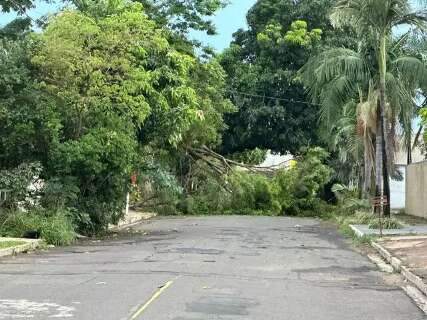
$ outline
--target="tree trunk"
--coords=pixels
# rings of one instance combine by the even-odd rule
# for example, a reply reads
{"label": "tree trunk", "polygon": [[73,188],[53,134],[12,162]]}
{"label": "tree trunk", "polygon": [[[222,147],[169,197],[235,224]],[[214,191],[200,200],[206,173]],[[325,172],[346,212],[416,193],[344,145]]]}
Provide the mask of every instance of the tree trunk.
{"label": "tree trunk", "polygon": [[358,166],[357,174],[358,178],[358,197],[359,199],[363,199],[367,196],[366,195],[364,191],[364,184],[365,186],[364,180],[364,176],[362,173],[364,170],[364,166],[362,165],[360,166]]}
{"label": "tree trunk", "polygon": [[[380,79],[379,88],[380,94],[376,137],[377,135],[376,148],[376,196],[380,197],[384,197],[384,187],[388,187],[389,183],[389,179],[387,167],[387,156],[385,140],[385,124],[386,92],[386,79],[387,67],[386,44],[387,35],[382,34],[380,40],[379,61],[379,67]],[[384,213],[384,209],[389,213],[389,208],[380,207],[380,214]],[[390,199],[388,194],[387,202],[389,203]]]}
{"label": "tree trunk", "polygon": [[410,124],[409,133],[408,131],[405,135],[406,139],[407,159],[407,165],[410,165],[412,162],[412,124]]}
{"label": "tree trunk", "polygon": [[384,216],[389,217],[391,216],[390,208],[390,170],[392,170],[394,163],[394,151],[395,147],[393,138],[395,134],[395,130],[393,122],[390,126],[388,120],[385,116],[383,119],[383,135],[384,133],[383,142],[383,177],[384,181],[383,182],[384,194],[388,200],[386,205],[384,207]]}
{"label": "tree trunk", "polygon": [[[385,217],[389,217],[391,216],[390,195],[390,184],[389,171],[387,157],[388,157],[387,153],[387,149],[385,143],[383,143],[383,149],[382,151],[384,155],[383,160],[383,180],[384,178],[383,185],[384,189],[383,193],[387,198],[387,203],[384,207],[384,215]],[[382,141],[385,142],[385,139]]]}
{"label": "tree trunk", "polygon": [[372,182],[372,158],[371,151],[372,153],[371,144],[371,137],[366,132],[364,135],[364,167],[363,165],[364,172],[364,176],[363,191],[365,199],[369,198]]}
{"label": "tree trunk", "polygon": [[[382,128],[380,105],[378,105],[377,112],[377,122],[376,139],[375,154],[376,152],[375,161],[375,196],[378,197],[383,196],[383,167],[382,169],[383,163],[382,141],[383,137],[382,132],[381,126]],[[379,210],[381,208],[376,208]]]}
{"label": "tree trunk", "polygon": [[423,128],[423,127],[422,123],[419,128],[419,130],[418,130],[413,143],[412,150],[413,152],[415,149],[418,145],[418,141],[422,132]]}

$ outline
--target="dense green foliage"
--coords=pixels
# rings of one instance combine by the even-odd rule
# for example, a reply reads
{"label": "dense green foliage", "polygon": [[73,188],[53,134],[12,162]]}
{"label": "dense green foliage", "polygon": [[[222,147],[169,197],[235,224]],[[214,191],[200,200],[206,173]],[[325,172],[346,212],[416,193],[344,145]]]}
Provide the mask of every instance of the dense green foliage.
{"label": "dense green foliage", "polygon": [[13,237],[21,238],[27,236],[28,232],[34,232],[45,240],[47,244],[58,245],[69,245],[76,239],[75,227],[71,218],[69,212],[60,212],[40,210],[33,210],[26,212],[20,212],[6,213],[3,221],[1,221],[0,236]]}
{"label": "dense green foliage", "polygon": [[22,245],[26,243],[23,241],[0,241],[0,250]]}
{"label": "dense green foliage", "polygon": [[[0,1],[2,11],[16,11],[23,16],[0,29],[0,190],[7,190],[7,199],[0,199],[0,235],[21,236],[32,230],[54,244],[69,244],[78,233],[95,234],[122,218],[127,193],[135,207],[165,214],[254,214],[311,216],[333,211],[324,200],[334,182],[343,183],[334,187],[339,209],[349,214],[344,219],[362,220],[369,203],[359,191],[364,186],[365,198],[372,189],[371,178],[392,168],[392,156],[399,124],[403,127],[405,143],[410,147],[413,117],[418,113],[427,124],[425,104],[414,103],[425,98],[427,76],[424,33],[409,33],[397,38],[392,35],[392,25],[405,21],[416,26],[424,26],[425,14],[407,15],[411,8],[405,0],[381,0],[383,7],[375,0],[258,0],[247,14],[248,29],[237,31],[229,48],[217,56],[188,37],[192,30],[216,33],[210,18],[227,2],[220,0],[73,0],[57,15],[44,19],[43,28],[32,31],[34,22],[24,14],[34,4],[31,0]],[[294,154],[297,161],[281,171],[258,167],[270,153]],[[380,154],[385,154],[390,161],[378,161]]]}
{"label": "dense green foliage", "polygon": [[23,12],[28,9],[33,7],[34,5],[34,1],[30,0],[1,0],[0,3],[0,7],[1,11],[7,12],[14,11]]}
{"label": "dense green foliage", "polygon": [[318,105],[310,104],[304,88],[297,79],[297,72],[307,61],[310,56],[324,46],[352,43],[350,34],[332,29],[328,14],[334,2],[330,0],[312,1],[295,1],[289,0],[283,1],[263,0],[257,2],[247,15],[249,30],[239,30],[234,36],[234,40],[228,49],[220,55],[220,61],[228,76],[228,88],[230,96],[239,109],[238,113],[227,116],[228,127],[221,150],[226,153],[233,153],[255,148],[270,149],[274,152],[295,153],[303,147],[320,143],[318,132]]}
{"label": "dense green foliage", "polygon": [[321,147],[302,151],[302,155],[298,160],[296,165],[291,168],[280,171],[272,177],[257,173],[253,173],[246,171],[237,171],[228,178],[226,188],[219,185],[217,181],[211,179],[206,183],[194,194],[185,198],[177,208],[186,214],[238,214],[245,215],[249,214],[292,215],[317,215],[322,202],[319,196],[324,187],[329,181],[332,173],[330,168],[325,163],[328,155]]}
{"label": "dense green foliage", "polygon": [[[13,189],[8,206],[17,209],[25,198],[28,185],[41,178],[44,186],[40,192],[41,199],[28,205],[55,211],[66,211],[79,231],[89,233],[98,232],[121,218],[132,172],[142,170],[146,176],[152,172],[151,164],[169,165],[190,146],[219,144],[224,126],[222,114],[235,110],[230,102],[223,97],[224,73],[218,63],[201,61],[191,52],[180,50],[180,42],[171,41],[171,31],[151,20],[144,12],[141,4],[130,4],[125,1],[111,1],[99,2],[83,1],[81,10],[66,10],[50,20],[41,33],[28,33],[26,29],[14,32],[11,38],[5,31],[1,40],[0,79],[0,118],[2,122],[0,144],[0,168],[4,169],[0,188]],[[37,172],[25,176],[20,174],[21,166],[38,161]],[[11,30],[10,25],[2,30]]]}
{"label": "dense green foliage", "polygon": [[151,18],[162,25],[168,25],[173,30],[183,33],[187,33],[191,30],[205,31],[209,34],[215,34],[216,32],[214,24],[206,17],[210,17],[214,15],[216,11],[223,7],[227,2],[223,0],[170,0],[163,0],[159,1],[151,0],[134,0],[142,3],[147,9],[147,11]]}

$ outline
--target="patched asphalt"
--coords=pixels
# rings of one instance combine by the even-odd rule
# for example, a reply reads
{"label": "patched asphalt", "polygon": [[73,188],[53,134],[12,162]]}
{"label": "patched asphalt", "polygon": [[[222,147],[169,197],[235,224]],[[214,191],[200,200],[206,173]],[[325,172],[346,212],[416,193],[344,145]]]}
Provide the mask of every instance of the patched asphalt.
{"label": "patched asphalt", "polygon": [[418,320],[427,319],[400,288],[387,284],[374,265],[348,245],[335,229],[316,220],[289,218],[261,217],[222,217],[159,218],[136,227],[140,234],[121,235],[114,239],[102,241],[86,241],[75,246],[0,260],[0,319],[35,319],[122,320],[135,319],[158,320],[349,320]]}

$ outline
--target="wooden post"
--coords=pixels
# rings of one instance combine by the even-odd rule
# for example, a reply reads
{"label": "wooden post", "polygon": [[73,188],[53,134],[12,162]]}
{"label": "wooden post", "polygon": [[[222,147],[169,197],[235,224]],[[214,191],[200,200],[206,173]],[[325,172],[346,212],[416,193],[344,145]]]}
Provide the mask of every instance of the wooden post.
{"label": "wooden post", "polygon": [[372,199],[373,206],[375,212],[375,210],[377,207],[379,212],[378,216],[379,220],[379,225],[380,237],[383,237],[383,216],[384,208],[389,204],[387,196],[380,196]]}

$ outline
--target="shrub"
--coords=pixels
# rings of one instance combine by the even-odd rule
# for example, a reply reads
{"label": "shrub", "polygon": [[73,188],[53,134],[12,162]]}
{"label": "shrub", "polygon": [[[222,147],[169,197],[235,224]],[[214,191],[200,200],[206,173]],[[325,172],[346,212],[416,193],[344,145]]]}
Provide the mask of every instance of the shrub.
{"label": "shrub", "polygon": [[256,148],[252,150],[246,150],[242,152],[233,154],[232,158],[236,161],[247,164],[258,165],[262,163],[266,160],[268,152],[266,150],[258,149],[260,148]]}
{"label": "shrub", "polygon": [[320,202],[319,195],[320,190],[330,181],[332,171],[324,162],[328,156],[327,152],[321,148],[307,149],[293,168],[279,172],[275,178],[275,182],[279,191],[279,199],[283,213],[289,215],[306,215],[306,213],[315,211]]}
{"label": "shrub", "polygon": [[361,211],[357,211],[354,216],[352,220],[353,222],[351,223],[356,224],[368,224],[372,223],[372,221],[376,219],[375,215],[374,215],[370,212]]}
{"label": "shrub", "polygon": [[17,237],[24,237],[30,233],[34,233],[38,235],[49,244],[58,245],[69,245],[74,241],[76,237],[75,229],[68,211],[46,211],[42,209],[33,209],[27,212],[19,211],[13,211],[9,212],[3,216],[3,221],[0,221],[0,236]]}
{"label": "shrub", "polygon": [[287,215],[318,216],[322,215],[324,210],[331,212],[331,208],[319,198],[319,193],[330,179],[331,170],[323,163],[328,155],[322,148],[314,148],[306,151],[293,168],[279,171],[273,178],[265,175],[248,171],[236,171],[226,178],[225,184],[211,177],[206,179],[198,188],[195,193],[186,196],[178,205],[178,210],[186,214],[225,214],[278,215],[282,213]]}
{"label": "shrub", "polygon": [[225,190],[223,185],[219,181],[212,177],[208,177],[204,183],[200,186],[194,194],[184,196],[179,203],[177,209],[184,214],[197,215],[204,215],[223,214],[226,210],[230,209],[231,194]]}
{"label": "shrub", "polygon": [[273,181],[267,177],[260,174],[255,174],[244,172],[235,172],[230,178],[230,206],[229,210],[235,214],[255,214],[262,212],[265,214],[279,214],[281,210],[280,204],[277,199],[278,191]]}
{"label": "shrub", "polygon": [[337,198],[342,211],[347,214],[352,215],[359,211],[366,211],[371,209],[371,205],[367,199],[361,199],[357,198],[357,191],[340,184],[336,184],[332,186],[332,190]]}
{"label": "shrub", "polygon": [[[385,218],[384,220],[383,218],[382,225],[383,229],[399,229],[403,228],[403,224],[398,220],[394,218]],[[369,228],[372,229],[379,229],[380,227],[380,222],[378,218],[377,219],[373,219],[369,224]]]}
{"label": "shrub", "polygon": [[24,163],[13,169],[9,170],[0,170],[0,189],[9,190],[8,197],[3,206],[10,209],[16,209],[20,205],[25,205],[28,200],[30,200],[30,192],[29,188],[30,184],[34,182],[39,176],[42,170],[41,164],[37,163]]}
{"label": "shrub", "polygon": [[[130,186],[130,178],[137,154],[136,142],[132,140],[130,135],[125,134],[120,126],[125,124],[118,121],[115,129],[97,128],[90,130],[78,140],[70,140],[60,145],[52,155],[52,166],[50,170],[56,178],[56,184],[66,186],[69,198],[64,207],[72,207],[82,213],[84,217],[90,217],[89,221],[78,221],[78,227],[81,232],[91,234],[106,230],[110,223],[117,223],[122,216],[125,203],[126,194]],[[111,121],[116,120],[112,117]]]}

